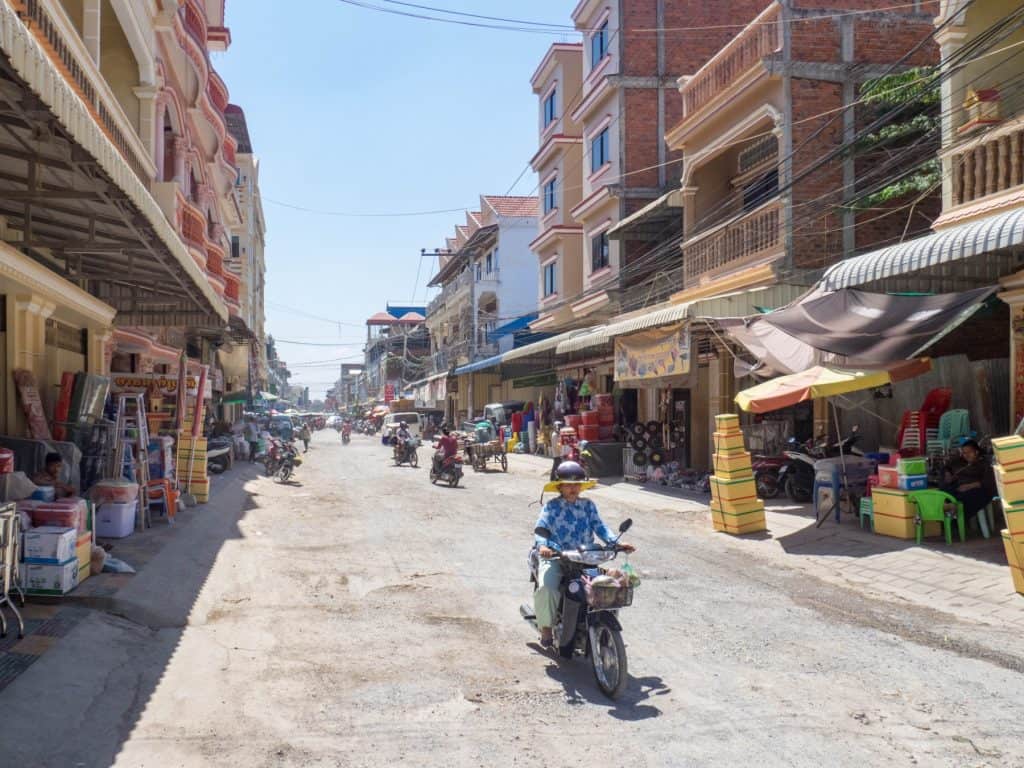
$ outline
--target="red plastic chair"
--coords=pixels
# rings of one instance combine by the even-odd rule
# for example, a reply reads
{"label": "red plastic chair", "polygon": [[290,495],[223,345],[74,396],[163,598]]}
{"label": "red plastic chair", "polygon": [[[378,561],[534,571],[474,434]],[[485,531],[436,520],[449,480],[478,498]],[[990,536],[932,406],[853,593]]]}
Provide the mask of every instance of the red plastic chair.
{"label": "red plastic chair", "polygon": [[929,422],[934,421],[934,427],[937,427],[939,418],[950,408],[952,401],[952,389],[948,388],[937,388],[930,391],[926,396],[920,410]]}

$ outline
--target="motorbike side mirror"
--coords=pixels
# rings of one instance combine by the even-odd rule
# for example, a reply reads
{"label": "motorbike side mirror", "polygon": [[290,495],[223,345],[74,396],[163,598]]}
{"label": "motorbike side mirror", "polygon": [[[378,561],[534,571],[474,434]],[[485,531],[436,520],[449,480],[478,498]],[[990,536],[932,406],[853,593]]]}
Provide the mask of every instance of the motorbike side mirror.
{"label": "motorbike side mirror", "polygon": [[549,539],[551,538],[551,531],[545,527],[539,526],[534,530],[535,535],[541,536],[542,538]]}
{"label": "motorbike side mirror", "polygon": [[621,523],[618,530],[620,534],[623,534],[629,530],[632,526],[633,522],[631,518],[627,518]]}

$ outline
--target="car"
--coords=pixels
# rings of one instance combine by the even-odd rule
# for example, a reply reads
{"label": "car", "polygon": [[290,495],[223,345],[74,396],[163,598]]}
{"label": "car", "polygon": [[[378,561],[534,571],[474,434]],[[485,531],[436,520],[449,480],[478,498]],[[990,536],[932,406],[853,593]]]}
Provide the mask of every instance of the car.
{"label": "car", "polygon": [[385,418],[382,432],[386,433],[392,427],[397,430],[399,423],[405,421],[410,432],[414,437],[421,438],[422,426],[421,420],[419,414],[415,412],[389,413]]}

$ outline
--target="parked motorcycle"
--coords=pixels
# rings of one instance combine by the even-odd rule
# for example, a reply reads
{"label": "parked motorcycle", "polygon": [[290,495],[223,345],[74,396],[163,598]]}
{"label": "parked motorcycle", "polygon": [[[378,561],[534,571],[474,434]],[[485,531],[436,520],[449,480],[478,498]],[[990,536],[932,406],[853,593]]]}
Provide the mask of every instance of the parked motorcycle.
{"label": "parked motorcycle", "polygon": [[[590,586],[590,579],[600,574],[597,566],[615,559],[620,550],[619,539],[632,525],[632,519],[626,519],[619,525],[619,537],[605,546],[559,553],[562,576],[557,625],[552,629],[561,657],[568,659],[578,655],[590,659],[596,682],[605,695],[614,698],[624,689],[628,679],[627,657],[621,634],[622,628],[618,618],[619,610],[632,604],[633,587],[595,588]],[[536,591],[538,587],[539,550],[535,545],[529,556],[530,578]],[[532,605],[523,604],[520,610],[523,618],[539,631]],[[547,529],[537,528],[535,533],[546,538],[551,535]]]}
{"label": "parked motorcycle", "polygon": [[412,467],[418,467],[418,460],[417,443],[414,438],[403,441],[398,441],[396,437],[393,442],[393,458],[395,466],[400,466],[407,463]]}
{"label": "parked motorcycle", "polygon": [[440,482],[446,482],[452,488],[457,487],[464,473],[463,466],[463,459],[461,455],[456,454],[442,461],[439,470],[432,463],[430,474],[430,479],[433,484]]}
{"label": "parked motorcycle", "polygon": [[818,441],[809,440],[801,446],[794,437],[788,440],[789,449],[784,452],[789,461],[779,469],[779,485],[785,489],[790,499],[798,503],[806,503],[812,501],[816,473],[815,466],[817,461],[842,454],[849,456],[857,455],[856,444],[860,439],[859,427],[854,426],[850,435],[839,443],[830,446],[825,438]]}
{"label": "parked motorcycle", "polygon": [[341,441],[343,445],[348,445],[351,440],[351,430],[343,429],[341,433]]}
{"label": "parked motorcycle", "polygon": [[271,438],[264,459],[264,465],[267,476],[274,477],[278,482],[283,483],[288,481],[296,468],[303,463],[293,443],[276,438]]}
{"label": "parked motorcycle", "polygon": [[755,455],[752,466],[758,495],[761,499],[775,499],[783,489],[783,485],[780,481],[780,470],[789,460],[786,455],[775,456]]}

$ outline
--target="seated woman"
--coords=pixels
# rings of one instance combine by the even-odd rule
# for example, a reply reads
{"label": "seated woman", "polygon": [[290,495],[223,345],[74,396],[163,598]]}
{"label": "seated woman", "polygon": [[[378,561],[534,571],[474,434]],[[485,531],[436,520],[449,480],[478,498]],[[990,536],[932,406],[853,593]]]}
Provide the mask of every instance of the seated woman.
{"label": "seated woman", "polygon": [[988,505],[995,495],[995,484],[991,465],[982,454],[978,444],[973,438],[963,442],[960,448],[960,455],[949,462],[945,468],[943,489],[955,496],[964,506],[965,519],[969,519]]}

